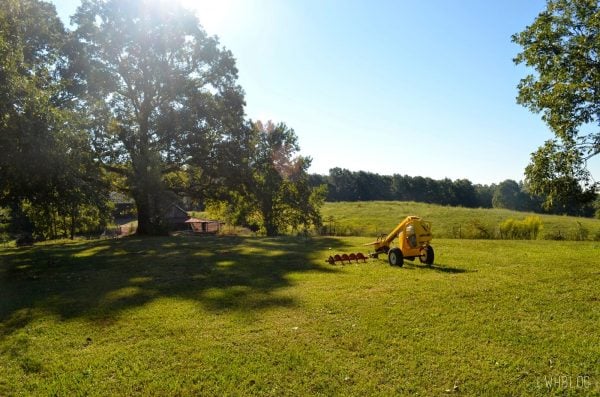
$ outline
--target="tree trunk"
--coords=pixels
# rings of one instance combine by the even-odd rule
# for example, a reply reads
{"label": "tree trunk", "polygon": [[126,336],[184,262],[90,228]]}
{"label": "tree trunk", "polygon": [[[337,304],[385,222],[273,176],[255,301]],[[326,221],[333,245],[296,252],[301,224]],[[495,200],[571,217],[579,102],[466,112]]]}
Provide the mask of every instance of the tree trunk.
{"label": "tree trunk", "polygon": [[56,239],[57,237],[57,224],[55,211],[52,209],[48,210],[51,214],[51,235],[52,233],[51,239]]}
{"label": "tree trunk", "polygon": [[151,222],[150,206],[149,204],[148,195],[142,192],[134,193],[134,199],[137,211],[137,218],[138,222],[136,232],[137,235],[151,235],[151,229],[152,231]]}
{"label": "tree trunk", "polygon": [[163,235],[168,233],[163,220],[164,194],[164,186],[162,181],[161,166],[161,160],[159,154],[150,148],[148,135],[150,111],[148,109],[149,106],[145,100],[139,117],[140,137],[137,150],[131,154],[133,169],[130,181],[130,186],[133,186],[132,194],[135,201],[138,214],[138,227],[136,233],[138,235]]}
{"label": "tree trunk", "polygon": [[75,231],[76,227],[77,215],[77,209],[76,205],[73,205],[71,209],[71,213],[70,232],[70,240],[74,240]]}
{"label": "tree trunk", "polygon": [[266,232],[266,236],[270,237],[277,236],[277,230],[276,226],[271,223],[266,223],[265,226]]}
{"label": "tree trunk", "polygon": [[69,224],[67,220],[67,214],[65,213],[63,213],[62,220],[62,238],[67,238],[69,234],[68,229],[69,231]]}
{"label": "tree trunk", "polygon": [[136,232],[137,235],[163,235],[167,234],[167,229],[164,221],[162,212],[165,204],[163,195],[164,191],[160,178],[153,174],[145,171],[136,173],[136,180],[133,182],[135,187],[132,191],[132,195],[136,205],[138,222],[138,226]]}
{"label": "tree trunk", "polygon": [[276,236],[278,231],[276,226],[275,223],[275,219],[272,208],[263,208],[263,218],[265,230],[268,237]]}

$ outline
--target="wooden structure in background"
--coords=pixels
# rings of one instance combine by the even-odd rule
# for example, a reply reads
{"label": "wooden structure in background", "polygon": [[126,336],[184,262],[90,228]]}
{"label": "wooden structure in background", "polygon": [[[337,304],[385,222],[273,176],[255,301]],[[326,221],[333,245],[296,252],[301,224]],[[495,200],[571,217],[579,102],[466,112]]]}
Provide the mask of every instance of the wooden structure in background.
{"label": "wooden structure in background", "polygon": [[189,225],[194,233],[205,234],[215,234],[219,232],[221,227],[221,222],[213,220],[207,220],[195,218],[190,218],[184,222]]}

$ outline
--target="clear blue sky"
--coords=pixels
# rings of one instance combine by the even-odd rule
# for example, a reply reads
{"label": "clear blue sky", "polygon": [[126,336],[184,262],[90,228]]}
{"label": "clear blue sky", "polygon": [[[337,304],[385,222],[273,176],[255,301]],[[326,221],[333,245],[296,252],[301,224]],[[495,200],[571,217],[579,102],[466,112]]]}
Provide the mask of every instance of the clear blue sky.
{"label": "clear blue sky", "polygon": [[[298,134],[303,154],[313,157],[311,172],[326,174],[331,167],[339,167],[388,174],[394,173],[451,179],[466,178],[476,183],[498,183],[505,179],[521,180],[531,153],[552,135],[539,116],[516,104],[517,84],[528,71],[511,61],[520,49],[509,38],[529,24],[545,6],[544,0],[515,0],[493,1],[469,0],[386,1],[328,0],[179,0],[195,10],[208,33],[219,36],[221,44],[234,52],[239,70],[239,82],[246,92],[247,116],[253,119],[283,121]],[[79,0],[53,0],[65,22],[79,4]],[[594,158],[589,166],[596,178],[600,180],[600,160]]]}

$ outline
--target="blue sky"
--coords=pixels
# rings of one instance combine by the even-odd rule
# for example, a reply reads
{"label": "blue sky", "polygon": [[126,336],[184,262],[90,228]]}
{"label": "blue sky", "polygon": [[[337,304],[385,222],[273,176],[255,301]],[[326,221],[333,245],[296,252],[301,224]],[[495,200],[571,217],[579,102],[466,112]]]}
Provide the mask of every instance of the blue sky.
{"label": "blue sky", "polygon": [[[297,133],[303,154],[313,157],[311,172],[326,174],[331,167],[339,167],[388,174],[396,173],[435,178],[468,179],[476,183],[498,183],[505,179],[521,180],[531,153],[552,135],[539,116],[516,104],[517,84],[528,71],[523,67],[514,65],[512,60],[520,48],[510,42],[510,36],[530,24],[546,4],[541,0],[515,0],[493,1],[469,0],[388,1],[328,0],[179,0],[195,10],[208,33],[219,36],[221,44],[234,52],[239,70],[239,81],[246,93],[246,114],[253,119],[283,121]],[[75,0],[53,0],[60,15],[66,22],[80,2]],[[592,159],[589,167],[596,178],[600,180],[600,160]]]}

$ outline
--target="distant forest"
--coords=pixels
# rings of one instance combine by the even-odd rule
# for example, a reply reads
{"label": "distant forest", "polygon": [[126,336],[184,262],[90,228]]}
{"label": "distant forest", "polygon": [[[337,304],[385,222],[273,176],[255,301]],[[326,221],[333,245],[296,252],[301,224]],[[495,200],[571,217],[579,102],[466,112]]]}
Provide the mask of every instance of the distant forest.
{"label": "distant forest", "polygon": [[600,215],[600,200],[597,195],[595,202],[583,204],[575,200],[545,209],[542,205],[546,197],[530,194],[526,185],[510,179],[497,184],[486,185],[474,184],[466,179],[452,180],[448,178],[437,180],[426,177],[395,174],[390,176],[362,171],[356,172],[340,168],[332,168],[328,175],[310,174],[309,183],[313,186],[326,185],[328,189],[326,200],[330,202],[345,201],[374,201],[378,200],[405,201],[411,201],[453,206],[460,206],[470,208],[504,208],[514,210],[542,213],[561,214],[591,217]]}

